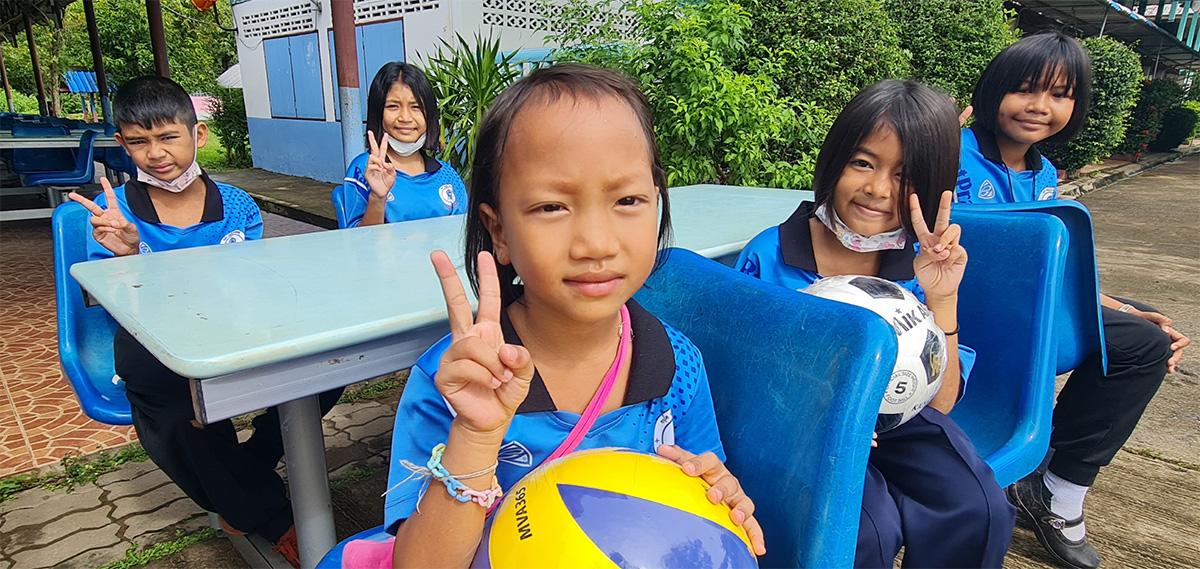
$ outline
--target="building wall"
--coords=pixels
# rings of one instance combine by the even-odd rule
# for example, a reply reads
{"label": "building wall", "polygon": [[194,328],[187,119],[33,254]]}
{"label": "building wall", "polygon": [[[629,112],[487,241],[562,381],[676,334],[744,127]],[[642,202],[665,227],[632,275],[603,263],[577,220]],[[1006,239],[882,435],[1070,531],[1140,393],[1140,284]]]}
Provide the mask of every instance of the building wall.
{"label": "building wall", "polygon": [[[310,177],[333,183],[340,182],[344,174],[341,146],[340,114],[333,54],[331,0],[244,0],[233,5],[234,22],[238,30],[238,51],[254,166],[274,172]],[[360,63],[360,88],[364,94],[362,112],[366,116],[365,93],[378,67],[391,57],[402,58],[419,66],[441,46],[440,39],[455,43],[455,33],[469,39],[477,32],[498,36],[505,51],[546,48],[545,20],[535,12],[540,0],[354,0]],[[308,82],[286,85],[290,63],[300,76],[311,77],[315,67],[319,67],[319,88]],[[386,28],[389,33],[403,33],[394,44],[379,34]],[[370,46],[372,55],[362,56],[363,45]],[[363,26],[373,26],[373,31],[364,36]],[[271,92],[277,95],[273,106]],[[286,104],[288,97],[297,103]],[[395,54],[385,52],[395,47]]]}

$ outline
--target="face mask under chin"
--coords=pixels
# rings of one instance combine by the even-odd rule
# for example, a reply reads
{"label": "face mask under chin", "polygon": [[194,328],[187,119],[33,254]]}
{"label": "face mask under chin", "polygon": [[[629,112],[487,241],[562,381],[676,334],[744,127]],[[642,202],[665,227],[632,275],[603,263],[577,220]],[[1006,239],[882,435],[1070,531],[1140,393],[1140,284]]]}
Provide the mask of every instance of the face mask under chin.
{"label": "face mask under chin", "polygon": [[814,211],[816,216],[839,240],[848,249],[858,252],[868,252],[900,249],[904,248],[907,242],[906,232],[903,227],[890,231],[870,236],[865,236],[855,232],[846,225],[838,216],[834,208],[823,204]]}

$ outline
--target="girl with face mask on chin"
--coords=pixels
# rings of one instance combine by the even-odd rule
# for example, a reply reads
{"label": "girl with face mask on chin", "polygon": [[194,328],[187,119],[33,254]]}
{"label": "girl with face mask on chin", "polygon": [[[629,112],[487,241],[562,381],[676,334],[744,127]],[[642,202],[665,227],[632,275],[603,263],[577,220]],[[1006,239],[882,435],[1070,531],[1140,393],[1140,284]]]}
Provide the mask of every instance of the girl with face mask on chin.
{"label": "girl with face mask on chin", "polygon": [[466,213],[466,190],[462,179],[452,166],[435,158],[441,139],[438,108],[432,86],[419,68],[407,63],[389,62],[378,71],[369,88],[366,126],[369,151],[358,155],[349,165],[344,182],[346,228]]}

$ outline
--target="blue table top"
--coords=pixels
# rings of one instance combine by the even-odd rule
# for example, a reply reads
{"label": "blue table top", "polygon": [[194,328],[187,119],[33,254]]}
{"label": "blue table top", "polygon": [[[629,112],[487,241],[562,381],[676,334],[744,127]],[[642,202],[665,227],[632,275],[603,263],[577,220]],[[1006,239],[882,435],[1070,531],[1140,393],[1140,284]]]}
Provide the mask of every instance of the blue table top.
{"label": "blue table top", "polygon": [[[74,264],[69,271],[85,290],[167,367],[185,377],[208,378],[366,342],[445,320],[445,305],[428,254],[438,248],[448,252],[461,270],[463,215],[415,221],[133,256]],[[736,252],[761,230],[784,221],[810,192],[703,185],[677,188],[671,191],[674,244],[712,258]]]}

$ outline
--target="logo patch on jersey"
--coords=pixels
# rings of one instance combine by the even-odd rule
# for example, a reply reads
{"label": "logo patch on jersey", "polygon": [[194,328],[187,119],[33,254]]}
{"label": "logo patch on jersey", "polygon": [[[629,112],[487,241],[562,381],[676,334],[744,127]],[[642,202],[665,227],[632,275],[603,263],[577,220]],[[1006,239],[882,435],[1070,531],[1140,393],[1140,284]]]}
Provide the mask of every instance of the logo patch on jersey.
{"label": "logo patch on jersey", "polygon": [[498,461],[522,467],[528,467],[532,466],[532,453],[523,445],[517,441],[510,441],[502,446],[499,450],[498,457]]}
{"label": "logo patch on jersey", "polygon": [[224,236],[220,241],[222,245],[226,244],[242,242],[246,240],[245,233],[241,230],[234,230]]}
{"label": "logo patch on jersey", "polygon": [[386,202],[391,202],[395,201],[395,198],[393,192],[389,191]]}
{"label": "logo patch on jersey", "polygon": [[139,254],[147,254],[153,252],[150,246],[145,242],[143,241],[139,243]]}
{"label": "logo patch on jersey", "polygon": [[760,272],[757,263],[753,259],[748,257],[745,261],[740,269],[742,273],[750,275],[756,275]]}
{"label": "logo patch on jersey", "polygon": [[675,445],[674,421],[672,413],[669,408],[663,414],[658,417],[655,424],[653,442],[655,449],[662,445]]}
{"label": "logo patch on jersey", "polygon": [[443,184],[438,189],[438,193],[441,200],[447,208],[453,208],[457,201],[457,197],[454,191],[452,184]]}
{"label": "logo patch on jersey", "polygon": [[1043,189],[1039,194],[1037,198],[1038,201],[1044,201],[1054,199],[1056,191],[1054,186],[1050,186]]}
{"label": "logo patch on jersey", "polygon": [[995,188],[990,180],[985,180],[981,185],[977,194],[979,198],[984,200],[993,199],[995,196]]}

